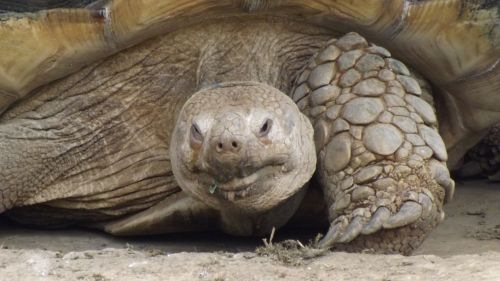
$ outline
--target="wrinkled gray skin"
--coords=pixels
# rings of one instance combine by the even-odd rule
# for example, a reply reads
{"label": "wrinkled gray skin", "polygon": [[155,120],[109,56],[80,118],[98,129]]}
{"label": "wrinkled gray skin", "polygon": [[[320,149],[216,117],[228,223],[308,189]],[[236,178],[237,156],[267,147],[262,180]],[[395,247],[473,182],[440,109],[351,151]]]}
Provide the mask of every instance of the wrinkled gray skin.
{"label": "wrinkled gray skin", "polygon": [[[446,167],[446,149],[436,130],[437,123],[434,109],[425,100],[421,88],[402,63],[391,59],[387,50],[367,43],[361,36],[351,33],[338,40],[327,41],[342,35],[318,27],[281,19],[247,18],[236,21],[229,19],[189,27],[146,42],[89,66],[70,76],[35,90],[33,94],[3,114],[0,123],[0,211],[23,223],[57,227],[74,223],[95,227],[118,235],[194,231],[220,229],[233,234],[246,235],[263,234],[291,220],[310,227],[317,221],[330,220],[330,229],[319,247],[337,247],[355,251],[368,248],[376,251],[409,253],[418,246],[433,227],[443,218],[442,205],[445,198],[451,198],[454,186]],[[314,173],[319,186],[306,187]]]}
{"label": "wrinkled gray skin", "polygon": [[[22,206],[10,212],[10,216],[25,223],[58,226],[80,221],[87,224],[99,221],[99,227],[113,233],[155,233],[224,228],[230,232],[248,235],[267,232],[274,226],[280,225],[291,216],[304,195],[305,190],[299,191],[311,177],[316,163],[310,122],[301,114],[292,100],[284,94],[291,92],[293,80],[312,55],[331,35],[327,31],[299,23],[248,19],[243,22],[221,21],[188,28],[149,41],[85,68],[77,73],[36,90],[34,94],[2,115],[0,121],[0,152],[3,156],[0,162],[1,199],[0,211]],[[267,230],[231,228],[217,217],[216,222],[205,204],[197,205],[200,201],[178,204],[195,206],[190,210],[176,212],[189,222],[195,213],[211,214],[192,226],[155,228],[151,230],[136,231],[112,224],[118,218],[145,210],[161,202],[168,207],[179,201],[179,185],[212,207],[239,206],[236,211],[257,217],[279,205],[288,212],[272,211],[282,218],[265,223]],[[187,162],[172,164],[177,158],[185,160],[194,156],[187,133],[191,132],[193,117],[202,133],[213,141],[238,128],[226,126],[241,126],[238,139],[246,146],[240,150],[248,155],[230,154],[222,156],[207,143],[203,145],[197,168]],[[245,176],[257,177],[258,189],[248,189],[244,201],[236,194],[235,202],[223,199],[218,193],[224,189],[224,180]],[[203,97],[207,94],[224,90],[229,90],[236,95],[227,100]],[[272,123],[268,134],[260,139],[257,135],[264,121],[268,117]],[[215,194],[206,194],[213,181],[220,186]],[[288,197],[297,194],[291,207],[281,206]],[[239,161],[250,166],[226,168]],[[248,81],[222,87],[221,82]],[[38,218],[40,212],[45,212],[46,219],[41,224]],[[249,174],[269,165],[277,167]],[[231,107],[231,99],[237,99],[240,104]],[[172,137],[176,123],[179,137]],[[172,224],[181,225],[178,218],[172,220]],[[179,112],[184,105],[189,114]],[[197,113],[192,111],[195,104],[199,104]],[[170,140],[182,142],[174,147]],[[234,121],[235,114],[244,121]],[[234,208],[225,213],[236,214]],[[112,221],[102,226],[100,221]]]}

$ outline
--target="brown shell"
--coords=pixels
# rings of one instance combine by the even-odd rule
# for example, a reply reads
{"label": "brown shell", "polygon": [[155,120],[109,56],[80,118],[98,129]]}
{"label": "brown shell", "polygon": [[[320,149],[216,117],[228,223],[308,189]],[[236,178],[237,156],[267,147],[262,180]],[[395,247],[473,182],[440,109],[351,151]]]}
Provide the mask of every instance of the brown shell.
{"label": "brown shell", "polygon": [[26,95],[36,87],[75,71],[89,63],[147,38],[211,18],[244,15],[266,14],[297,18],[343,32],[356,31],[390,50],[394,55],[419,71],[444,93],[444,99],[453,99],[451,112],[470,112],[472,122],[465,119],[465,127],[470,122],[492,123],[494,118],[484,118],[466,108],[476,108],[490,112],[500,111],[500,37],[499,8],[496,1],[436,0],[417,1],[399,0],[372,1],[368,0],[339,1],[329,0],[283,0],[279,1],[261,0],[113,0],[104,6],[96,4],[86,8],[60,9],[47,10],[29,14],[13,14],[0,20],[0,113],[11,104]]}

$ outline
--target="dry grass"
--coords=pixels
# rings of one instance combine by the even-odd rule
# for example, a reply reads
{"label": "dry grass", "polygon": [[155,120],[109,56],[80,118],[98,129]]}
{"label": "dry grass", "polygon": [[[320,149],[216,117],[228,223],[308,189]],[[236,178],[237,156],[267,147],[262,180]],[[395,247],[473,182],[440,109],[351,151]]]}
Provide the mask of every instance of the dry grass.
{"label": "dry grass", "polygon": [[271,259],[290,266],[300,266],[306,263],[306,261],[316,257],[321,256],[329,252],[329,249],[320,249],[315,246],[321,237],[318,235],[314,241],[310,241],[307,245],[303,245],[299,240],[285,240],[277,243],[273,243],[274,233],[275,235],[275,229],[273,228],[269,239],[263,238],[264,246],[256,248],[257,255],[270,257]]}

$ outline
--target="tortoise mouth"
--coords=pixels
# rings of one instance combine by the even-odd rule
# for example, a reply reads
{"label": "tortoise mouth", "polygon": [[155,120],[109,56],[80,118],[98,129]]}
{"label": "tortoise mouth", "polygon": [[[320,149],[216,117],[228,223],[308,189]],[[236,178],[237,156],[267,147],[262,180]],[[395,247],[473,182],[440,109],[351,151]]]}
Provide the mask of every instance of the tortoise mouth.
{"label": "tortoise mouth", "polygon": [[223,198],[232,201],[244,198],[257,191],[260,189],[265,188],[270,185],[265,183],[281,177],[290,171],[285,162],[278,164],[262,167],[245,176],[240,176],[232,177],[225,181],[217,181],[217,176],[206,173],[203,178],[202,182],[209,186],[208,189],[208,193],[215,195],[219,195]]}
{"label": "tortoise mouth", "polygon": [[219,191],[222,196],[226,199],[232,201],[244,198],[251,194],[255,190],[259,188],[264,188],[267,186],[265,182],[274,178],[279,177],[285,172],[285,165],[278,165],[276,166],[269,166],[259,169],[253,173],[245,177],[241,178],[234,178],[227,182],[219,184]]}
{"label": "tortoise mouth", "polygon": [[269,166],[259,169],[247,176],[243,177],[236,177],[224,183],[220,183],[219,187],[221,191],[226,192],[234,192],[241,191],[245,189],[256,182],[260,179],[261,180],[267,178],[271,175],[275,175],[278,172],[283,172],[285,168],[283,165],[278,165],[274,166]]}

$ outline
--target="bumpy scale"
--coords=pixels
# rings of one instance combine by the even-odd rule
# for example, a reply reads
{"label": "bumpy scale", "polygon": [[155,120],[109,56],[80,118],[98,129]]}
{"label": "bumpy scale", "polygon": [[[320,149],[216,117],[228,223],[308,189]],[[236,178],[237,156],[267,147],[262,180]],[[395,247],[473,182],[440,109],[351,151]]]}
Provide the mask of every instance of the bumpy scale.
{"label": "bumpy scale", "polygon": [[423,99],[420,86],[403,63],[392,58],[387,49],[371,44],[357,33],[349,33],[339,39],[330,40],[309,64],[297,81],[292,97],[312,121],[315,129],[315,142],[318,153],[318,174],[329,209],[330,229],[320,244],[321,248],[333,246],[349,250],[371,249],[375,251],[409,253],[421,243],[427,234],[443,217],[442,204],[453,196],[454,184],[446,166],[447,155],[445,146],[437,131],[437,122],[433,107]]}

